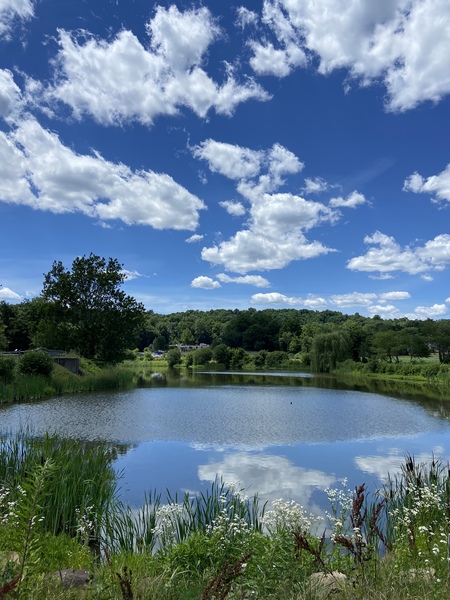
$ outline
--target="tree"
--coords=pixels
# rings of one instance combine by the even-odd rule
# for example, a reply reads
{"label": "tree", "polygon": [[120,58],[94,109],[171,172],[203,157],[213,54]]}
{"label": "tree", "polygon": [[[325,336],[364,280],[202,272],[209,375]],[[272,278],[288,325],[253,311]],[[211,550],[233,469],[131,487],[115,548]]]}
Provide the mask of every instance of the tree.
{"label": "tree", "polygon": [[54,362],[47,352],[45,352],[38,350],[27,350],[21,358],[18,367],[20,373],[27,375],[41,375],[47,377],[51,376],[54,366]]}
{"label": "tree", "polygon": [[125,279],[121,264],[115,259],[106,259],[91,253],[89,256],[78,257],[73,261],[71,270],[66,270],[61,261],[55,261],[50,272],[45,276],[42,295],[47,302],[47,310],[40,328],[41,336],[52,341],[52,326],[57,334],[55,340],[60,345],[60,349],[75,350],[85,357],[102,361],[117,362],[123,359],[127,349],[136,347],[136,334],[143,325],[145,312],[144,306],[120,289]]}
{"label": "tree", "polygon": [[212,353],[212,357],[217,363],[228,367],[231,359],[231,352],[229,347],[224,344],[218,344],[213,348]]}
{"label": "tree", "polygon": [[7,344],[7,340],[4,332],[6,328],[6,327],[3,323],[3,322],[0,316],[0,351],[2,351],[6,348]]}
{"label": "tree", "polygon": [[311,362],[312,370],[316,372],[329,372],[336,368],[337,363],[345,360],[350,357],[350,340],[347,334],[340,330],[335,330],[328,333],[324,333],[318,334],[314,337],[311,350]]}
{"label": "tree", "polygon": [[166,360],[168,364],[169,368],[173,368],[176,365],[180,364],[182,359],[181,351],[177,348],[172,348],[167,352],[166,356]]}

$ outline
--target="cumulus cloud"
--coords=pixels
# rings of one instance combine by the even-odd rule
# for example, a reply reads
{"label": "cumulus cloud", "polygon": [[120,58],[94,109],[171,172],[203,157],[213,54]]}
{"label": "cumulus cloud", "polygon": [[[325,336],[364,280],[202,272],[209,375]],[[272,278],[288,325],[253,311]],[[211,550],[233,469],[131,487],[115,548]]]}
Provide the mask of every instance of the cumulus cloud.
{"label": "cumulus cloud", "polygon": [[354,292],[349,294],[337,295],[332,295],[330,300],[336,307],[343,308],[358,306],[370,306],[377,297],[376,293],[362,293]]}
{"label": "cumulus cloud", "polygon": [[231,277],[223,273],[217,275],[217,279],[223,283],[233,283],[253,285],[253,286],[262,288],[266,287],[270,287],[270,282],[262,276],[256,275],[250,275],[235,277]]}
{"label": "cumulus cloud", "polygon": [[219,203],[230,215],[235,216],[243,216],[246,212],[244,205],[240,202],[226,201],[224,201]]}
{"label": "cumulus cloud", "polygon": [[248,227],[238,232],[228,240],[221,242],[219,245],[202,249],[202,258],[210,263],[223,266],[228,270],[243,274],[253,270],[266,270],[282,268],[294,260],[311,258],[334,251],[317,241],[309,242],[303,233],[320,224],[335,222],[339,217],[338,213],[320,203],[308,201],[301,197],[293,194],[276,192],[284,183],[283,175],[299,173],[305,165],[291,152],[279,144],[275,144],[267,151],[257,151],[209,139],[193,149],[194,156],[207,161],[211,170],[219,173],[237,182],[237,191],[250,203]]}
{"label": "cumulus cloud", "polygon": [[34,15],[34,2],[31,0],[1,0],[0,5],[0,38],[10,39],[11,30],[18,19],[23,21],[31,19]]}
{"label": "cumulus cloud", "polygon": [[371,293],[352,292],[347,294],[338,294],[332,295],[327,299],[310,293],[306,298],[300,297],[290,297],[277,292],[263,293],[254,294],[251,298],[251,303],[262,304],[278,304],[292,306],[299,306],[314,310],[318,310],[326,308],[333,307],[339,310],[350,308],[363,308],[371,314],[381,314],[387,318],[395,316],[399,316],[399,310],[395,306],[386,304],[388,301],[405,300],[410,298],[409,292],[394,291],[379,294]]}
{"label": "cumulus cloud", "polygon": [[100,154],[82,155],[63,145],[57,135],[41,127],[35,119],[29,118],[18,122],[16,128],[8,135],[0,131],[0,201],[28,205],[35,209],[44,210],[56,213],[78,212],[104,220],[118,219],[127,224],[148,225],[156,229],[194,230],[197,226],[200,210],[205,208],[204,203],[177,183],[167,174],[158,174],[151,171],[133,171],[124,164],[108,162]]}
{"label": "cumulus cloud", "polygon": [[[317,241],[310,242],[298,231],[283,231],[284,227],[277,227],[276,222],[269,236],[258,231],[258,223],[254,223],[252,229],[237,232],[230,240],[222,242],[217,246],[203,249],[201,255],[203,259],[213,264],[225,266],[228,270],[244,274],[252,270],[264,270],[281,269],[294,260],[303,260],[316,257],[334,251]],[[297,216],[301,219],[301,213]]]}
{"label": "cumulus cloud", "polygon": [[212,278],[205,276],[200,276],[191,281],[191,287],[195,288],[206,289],[214,289],[222,287],[219,282],[212,279]]}
{"label": "cumulus cloud", "polygon": [[446,168],[446,169],[437,175],[431,176],[425,179],[421,175],[416,172],[410,176],[405,180],[403,189],[406,191],[411,191],[417,193],[426,193],[433,196],[436,201],[450,201],[450,163]]}
{"label": "cumulus cloud", "polygon": [[18,112],[21,104],[21,91],[15,82],[11,71],[4,69],[0,69],[0,117],[7,118],[13,113]]}
{"label": "cumulus cloud", "polygon": [[193,155],[198,158],[206,160],[211,171],[219,173],[230,179],[235,180],[251,178],[259,174],[264,155],[262,152],[253,150],[230,144],[208,139],[193,149]]}
{"label": "cumulus cloud", "polygon": [[367,310],[370,314],[375,315],[375,314],[387,319],[399,318],[401,316],[399,309],[393,305],[389,304],[373,304],[375,305],[368,306]]}
{"label": "cumulus cloud", "polygon": [[433,240],[428,241],[422,246],[407,246],[403,248],[393,238],[378,231],[371,236],[366,236],[364,242],[372,246],[365,255],[352,258],[347,264],[347,268],[359,271],[389,273],[399,271],[411,274],[424,274],[428,271],[436,270],[441,272],[450,262],[450,235],[446,234],[437,235]]}
{"label": "cumulus cloud", "polygon": [[432,306],[427,307],[425,306],[419,306],[414,309],[414,314],[420,319],[424,319],[424,320],[429,318],[440,317],[444,315],[448,312],[448,307],[444,304],[435,304]]}
{"label": "cumulus cloud", "polygon": [[22,301],[22,297],[18,294],[9,288],[7,287],[0,287],[0,300],[5,301]]}
{"label": "cumulus cloud", "polygon": [[314,64],[307,57],[318,57],[318,72],[325,75],[339,69],[346,69],[350,77],[357,79],[363,85],[380,82],[387,88],[387,109],[393,111],[406,111],[425,101],[437,102],[450,92],[450,75],[447,67],[450,45],[448,30],[450,23],[450,7],[447,0],[396,0],[362,3],[358,0],[318,0],[314,2],[294,2],[290,0],[264,0],[262,20],[273,37],[273,41],[254,41],[250,44],[253,51],[250,64],[258,74],[272,74],[280,77],[288,75],[294,67]]}
{"label": "cumulus cloud", "polygon": [[242,29],[244,29],[249,26],[255,26],[258,22],[259,18],[257,13],[250,10],[242,6],[237,8],[236,13],[237,16],[236,21],[236,25]]}
{"label": "cumulus cloud", "polygon": [[385,302],[389,301],[393,301],[406,300],[411,298],[411,296],[408,292],[400,291],[391,291],[393,292],[380,293],[378,296],[381,301]]}
{"label": "cumulus cloud", "polygon": [[323,298],[309,294],[307,298],[295,297],[290,297],[277,292],[273,292],[269,293],[260,293],[252,295],[251,302],[257,304],[279,304],[291,306],[301,306],[312,310],[324,308],[328,305],[328,302]]}
{"label": "cumulus cloud", "polygon": [[195,234],[184,240],[188,243],[195,243],[201,241],[204,237],[204,236],[199,234]]}
{"label": "cumulus cloud", "polygon": [[313,179],[309,178],[305,178],[305,183],[304,187],[302,191],[307,195],[324,192],[330,187],[328,183],[320,177],[317,177]]}
{"label": "cumulus cloud", "polygon": [[47,90],[46,101],[60,101],[71,107],[74,117],[80,118],[87,113],[102,124],[117,125],[127,121],[136,121],[150,126],[158,115],[176,115],[184,105],[203,119],[212,108],[219,114],[231,115],[238,104],[253,99],[265,102],[270,96],[250,77],[241,82],[237,80],[232,66],[227,64],[223,83],[216,83],[203,69],[209,46],[220,39],[221,31],[209,10],[203,7],[182,12],[173,5],[167,8],[157,5],[153,18],[147,23],[148,45],[144,46],[132,31],[121,30],[111,42],[99,39],[85,31],[75,33],[59,30],[59,50],[55,63],[55,83]]}
{"label": "cumulus cloud", "polygon": [[354,191],[346,197],[348,198],[338,197],[332,198],[328,204],[332,207],[337,207],[356,208],[356,207],[367,203],[367,201],[363,194],[356,192],[358,191]]}

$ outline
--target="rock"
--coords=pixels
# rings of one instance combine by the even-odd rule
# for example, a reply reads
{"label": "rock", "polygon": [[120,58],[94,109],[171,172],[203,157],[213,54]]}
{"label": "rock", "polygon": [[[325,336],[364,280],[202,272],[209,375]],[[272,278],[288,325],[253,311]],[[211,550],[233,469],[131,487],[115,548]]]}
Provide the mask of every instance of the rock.
{"label": "rock", "polygon": [[0,567],[6,567],[7,563],[12,563],[16,566],[20,566],[21,559],[18,553],[13,551],[6,551],[4,552],[0,552]]}
{"label": "rock", "polygon": [[68,590],[72,588],[85,589],[89,587],[94,582],[93,575],[86,570],[74,569],[64,569],[46,575],[45,579],[56,583],[59,582],[64,589]]}
{"label": "rock", "polygon": [[323,593],[324,597],[326,597],[330,594],[341,591],[344,587],[347,579],[346,575],[337,571],[333,571],[332,573],[317,572],[312,574],[309,579],[310,585],[315,592],[319,594]]}
{"label": "rock", "polygon": [[426,581],[432,580],[435,576],[435,570],[432,566],[428,568],[410,569],[408,573],[410,580],[419,579]]}

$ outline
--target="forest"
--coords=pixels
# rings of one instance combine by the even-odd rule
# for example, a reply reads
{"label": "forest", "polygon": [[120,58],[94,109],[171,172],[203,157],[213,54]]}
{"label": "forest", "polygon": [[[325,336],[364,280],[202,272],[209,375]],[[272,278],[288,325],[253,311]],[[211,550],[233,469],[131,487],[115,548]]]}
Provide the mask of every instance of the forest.
{"label": "forest", "polygon": [[[394,364],[405,356],[412,360],[435,354],[441,364],[450,362],[450,320],[410,320],[406,318],[386,320],[376,315],[370,318],[357,314],[347,315],[340,312],[287,309],[249,310],[231,310],[219,309],[207,311],[190,310],[166,315],[145,311],[131,323],[126,350],[167,350],[176,346],[188,346],[209,345],[211,350],[240,349],[252,353],[272,353],[295,356],[304,364],[316,371],[326,372],[334,369],[338,363],[348,360],[358,363],[366,363],[376,360]],[[50,302],[40,297],[14,305],[0,302],[0,349],[4,351],[26,350],[39,347],[78,352],[87,358],[101,359],[101,348],[77,347],[74,335],[67,335],[69,322],[54,325],[54,315],[50,315]],[[108,336],[109,343],[114,345],[114,327]],[[114,362],[115,355],[105,357]],[[116,346],[123,350],[123,343]],[[87,332],[83,329],[83,340]]]}
{"label": "forest", "polygon": [[436,320],[382,319],[378,314],[367,318],[357,313],[350,315],[328,310],[318,311],[303,309],[218,309],[206,311],[190,310],[169,314],[156,314],[120,289],[125,280],[123,266],[115,259],[107,259],[92,254],[74,259],[71,269],[66,269],[60,261],[55,261],[51,270],[45,275],[41,295],[17,304],[0,302],[0,351],[12,352],[40,348],[69,352],[105,364],[115,364],[144,352],[151,358],[151,351],[169,351],[174,359],[180,348],[197,350],[186,361],[187,367],[193,362],[205,364],[211,360],[235,368],[245,364],[249,353],[253,355],[254,367],[277,367],[292,358],[316,372],[331,372],[340,364],[367,365],[371,371],[380,371],[380,364],[395,365],[405,358],[412,362],[434,355],[435,369],[450,362],[450,319]]}

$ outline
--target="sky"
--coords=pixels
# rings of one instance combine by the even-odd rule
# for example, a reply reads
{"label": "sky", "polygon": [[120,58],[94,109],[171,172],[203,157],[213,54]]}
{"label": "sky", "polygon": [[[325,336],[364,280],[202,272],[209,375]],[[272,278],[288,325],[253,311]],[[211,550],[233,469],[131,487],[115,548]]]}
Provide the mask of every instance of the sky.
{"label": "sky", "polygon": [[385,318],[450,319],[450,233],[449,229],[450,185],[450,3],[446,0],[257,0],[154,3],[142,0],[0,0],[0,299],[14,304],[41,294],[44,276],[58,260],[69,269],[75,257],[92,254],[118,259],[125,272],[124,290],[156,313],[214,309],[285,308],[338,311]]}

